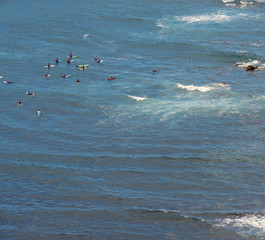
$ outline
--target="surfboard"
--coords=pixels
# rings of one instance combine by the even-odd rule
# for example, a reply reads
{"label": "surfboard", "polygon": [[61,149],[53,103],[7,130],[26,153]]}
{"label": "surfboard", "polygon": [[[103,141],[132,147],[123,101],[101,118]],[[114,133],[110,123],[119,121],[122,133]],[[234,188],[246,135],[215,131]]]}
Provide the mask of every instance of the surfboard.
{"label": "surfboard", "polygon": [[[72,58],[79,58],[79,56],[72,56]],[[69,57],[70,57],[70,56],[69,55]]]}
{"label": "surfboard", "polygon": [[67,63],[71,63],[75,60],[71,59],[70,58],[69,62],[65,62]]}
{"label": "surfboard", "polygon": [[0,76],[0,78],[3,78],[3,76]]}
{"label": "surfboard", "polygon": [[87,68],[77,68],[77,70],[85,70]]}
{"label": "surfboard", "polygon": [[90,65],[88,64],[83,64],[81,65],[77,65],[75,66],[79,68],[85,66],[86,67]]}
{"label": "surfboard", "polygon": [[71,77],[71,74],[67,75],[63,76],[65,75],[61,76],[61,78],[67,78]]}
{"label": "surfboard", "polygon": [[59,59],[58,62],[54,61],[56,62],[54,63],[58,63],[62,61]]}
{"label": "surfboard", "polygon": [[[55,65],[50,65],[50,67],[55,67]],[[43,66],[47,68],[49,66],[47,65],[45,66]]]}

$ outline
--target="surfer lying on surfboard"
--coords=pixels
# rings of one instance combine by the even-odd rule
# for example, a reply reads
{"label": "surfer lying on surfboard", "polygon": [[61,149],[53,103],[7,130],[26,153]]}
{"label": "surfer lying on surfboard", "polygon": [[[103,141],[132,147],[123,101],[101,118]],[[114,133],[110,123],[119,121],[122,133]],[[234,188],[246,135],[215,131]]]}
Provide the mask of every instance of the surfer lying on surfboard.
{"label": "surfer lying on surfboard", "polygon": [[14,82],[8,81],[4,81],[5,84],[14,84]]}
{"label": "surfer lying on surfboard", "polygon": [[112,77],[108,78],[108,80],[113,80],[117,78],[110,76]]}

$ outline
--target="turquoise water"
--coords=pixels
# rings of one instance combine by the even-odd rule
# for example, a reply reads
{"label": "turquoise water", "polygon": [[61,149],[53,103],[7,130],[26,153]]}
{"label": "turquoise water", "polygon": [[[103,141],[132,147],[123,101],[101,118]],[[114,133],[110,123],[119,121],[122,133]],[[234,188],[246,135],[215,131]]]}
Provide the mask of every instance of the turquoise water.
{"label": "turquoise water", "polygon": [[[264,72],[265,66],[264,1],[166,1],[85,1],[75,2],[69,1],[21,2],[13,0],[0,2],[1,29],[0,53],[1,99],[0,138],[1,142],[0,155],[1,192],[0,205],[1,239],[199,239],[264,239],[265,229],[264,200],[264,161],[265,117]],[[65,63],[70,52],[79,56],[70,64]],[[49,69],[42,67],[49,63],[53,64],[56,57],[61,59],[60,63]],[[244,69],[249,65],[260,65],[254,72],[248,72]],[[84,71],[77,71],[75,65],[90,64]],[[100,65],[92,59],[98,55],[103,61]],[[38,109],[42,110],[42,116],[35,116]],[[27,91],[34,92],[35,96],[26,96]],[[2,81],[14,81],[10,86]],[[64,80],[61,75],[72,75]],[[106,80],[111,76],[116,77],[111,81]],[[151,74],[155,68],[159,72]],[[52,75],[44,79],[45,74]],[[24,104],[18,105],[19,99]]]}

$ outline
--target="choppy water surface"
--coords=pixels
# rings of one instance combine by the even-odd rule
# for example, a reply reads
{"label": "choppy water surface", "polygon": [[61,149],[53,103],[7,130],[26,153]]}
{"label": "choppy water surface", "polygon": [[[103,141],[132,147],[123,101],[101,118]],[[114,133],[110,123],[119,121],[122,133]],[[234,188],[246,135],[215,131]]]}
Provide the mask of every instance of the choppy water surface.
{"label": "choppy water surface", "polygon": [[[1,142],[0,157],[1,190],[0,207],[1,239],[199,239],[265,239],[264,189],[264,169],[265,109],[264,79],[265,67],[264,1],[192,1],[111,1],[68,1],[22,2],[10,0],[0,2],[1,26],[0,30],[1,98],[0,138]],[[70,52],[79,56],[70,64],[65,63]],[[56,57],[61,59],[60,63],[49,69],[42,67],[49,63],[53,64]],[[244,69],[249,65],[259,66],[254,72],[248,72]],[[78,71],[75,65],[90,64],[85,70]],[[99,64],[92,59],[97,55],[104,61]],[[36,96],[26,96],[27,91],[34,92]],[[35,116],[38,109],[42,110],[42,116]],[[71,74],[66,80],[59,76]],[[11,81],[15,83],[8,85],[2,81]],[[111,76],[116,77],[111,81],[106,80]],[[16,104],[21,99],[22,105]]]}

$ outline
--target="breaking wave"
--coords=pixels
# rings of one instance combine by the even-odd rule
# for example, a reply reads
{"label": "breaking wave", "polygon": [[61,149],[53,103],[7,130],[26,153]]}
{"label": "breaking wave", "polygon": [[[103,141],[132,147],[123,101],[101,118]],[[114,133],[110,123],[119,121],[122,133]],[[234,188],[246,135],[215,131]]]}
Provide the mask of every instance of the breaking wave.
{"label": "breaking wave", "polygon": [[265,216],[261,215],[247,214],[247,215],[232,217],[228,217],[223,219],[217,220],[217,222],[214,227],[223,228],[227,228],[233,230],[246,237],[263,237],[265,234]]}

